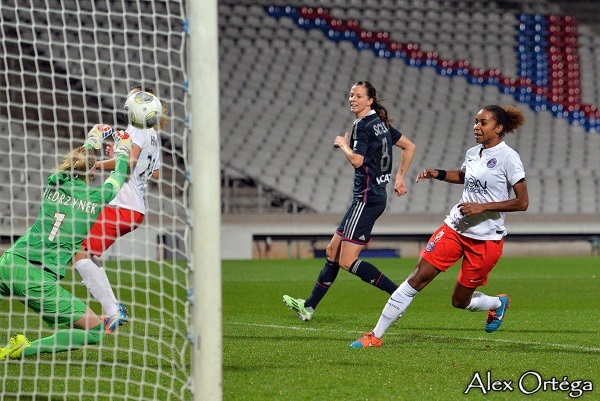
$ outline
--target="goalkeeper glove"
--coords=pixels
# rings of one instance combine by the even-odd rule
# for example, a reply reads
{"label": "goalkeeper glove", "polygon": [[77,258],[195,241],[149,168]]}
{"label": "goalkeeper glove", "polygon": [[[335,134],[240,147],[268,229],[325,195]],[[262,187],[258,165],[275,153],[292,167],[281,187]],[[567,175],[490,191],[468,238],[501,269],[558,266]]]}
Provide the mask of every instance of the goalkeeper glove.
{"label": "goalkeeper glove", "polygon": [[131,138],[129,134],[123,130],[119,130],[113,134],[115,138],[115,143],[113,149],[115,156],[123,155],[128,157],[131,150],[132,144]]}
{"label": "goalkeeper glove", "polygon": [[113,133],[112,127],[106,124],[97,124],[87,133],[87,138],[84,145],[85,146],[90,149],[96,149],[96,150],[100,149],[103,139],[109,135]]}

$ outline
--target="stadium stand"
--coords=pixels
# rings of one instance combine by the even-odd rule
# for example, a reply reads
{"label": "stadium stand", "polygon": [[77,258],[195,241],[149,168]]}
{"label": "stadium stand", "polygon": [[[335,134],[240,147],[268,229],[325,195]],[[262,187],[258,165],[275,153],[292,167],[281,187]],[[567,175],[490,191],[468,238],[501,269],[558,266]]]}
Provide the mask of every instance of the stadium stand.
{"label": "stadium stand", "polygon": [[[544,0],[478,2],[473,0],[327,0],[319,2],[248,0],[224,0],[218,2],[219,16],[221,140],[223,212],[234,220],[245,214],[341,215],[349,202],[353,170],[331,146],[334,137],[349,130],[353,118],[347,107],[347,92],[352,82],[366,78],[378,88],[395,124],[419,146],[409,177],[409,194],[401,198],[389,196],[388,216],[413,216],[416,225],[434,215],[436,223],[459,198],[461,188],[428,182],[413,186],[411,179],[423,167],[459,168],[465,150],[474,144],[471,133],[473,114],[484,104],[513,104],[524,110],[528,121],[518,134],[505,140],[520,152],[529,176],[530,206],[526,217],[554,221],[558,215],[569,215],[571,221],[597,222],[600,211],[600,128],[600,66],[600,35],[591,11]],[[58,110],[70,114],[69,120],[86,126],[100,119],[123,122],[116,95],[96,99],[85,97],[103,87],[127,87],[127,80],[147,78],[151,80],[164,74],[160,64],[182,65],[185,61],[166,51],[142,55],[156,59],[156,69],[126,71],[125,64],[102,62],[107,48],[87,46],[86,42],[109,43],[118,50],[123,38],[111,37],[103,12],[83,4],[77,18],[90,30],[37,31],[25,29],[43,15],[20,15],[19,27],[7,6],[2,9],[6,58],[8,84],[31,96],[23,87],[34,80],[42,87],[40,96],[52,98],[47,109],[42,108],[44,122],[56,120],[54,103],[79,102],[91,106],[84,112]],[[46,156],[35,156],[34,150],[14,151],[4,142],[0,143],[0,164],[10,185],[3,186],[0,214],[5,224],[27,207],[27,202],[8,202],[14,195],[5,188],[20,190],[18,178],[4,172],[11,165],[31,163],[30,169],[54,167],[57,155],[70,146],[73,126],[57,120],[52,126],[54,149],[38,141]],[[158,191],[181,198],[184,179],[171,167],[180,163],[175,152],[186,145],[163,135],[166,177]],[[26,82],[21,82],[18,59],[23,55],[14,51],[21,35],[30,35],[36,47],[23,54],[36,54],[39,71],[22,73]],[[150,209],[176,215],[182,211],[162,197],[160,202],[153,188],[149,193]],[[0,128],[45,137],[49,132],[15,125],[0,112]],[[76,65],[61,63],[61,51],[80,55],[82,62]],[[171,104],[171,115],[184,116],[184,102]],[[175,132],[184,129],[184,119],[171,121],[170,129]],[[158,92],[173,97],[174,85],[159,86]],[[121,24],[136,26],[139,22],[124,14]],[[62,41],[48,42],[45,35],[63,35]],[[28,193],[29,199],[38,201],[41,194]],[[11,109],[12,116],[32,111]],[[183,76],[172,76],[172,82],[183,82]],[[133,36],[129,45],[145,39]],[[34,174],[24,180],[40,179]]]}
{"label": "stadium stand", "polygon": [[[347,110],[346,97],[349,86],[357,80],[368,79],[378,88],[397,126],[419,146],[408,178],[424,167],[459,168],[466,149],[474,144],[471,136],[473,115],[478,107],[491,103],[516,105],[524,111],[528,120],[520,132],[505,139],[520,153],[527,169],[530,200],[529,211],[510,220],[510,240],[537,241],[579,240],[585,248],[589,237],[600,232],[599,159],[600,139],[599,131],[600,73],[597,64],[599,38],[592,25],[581,24],[569,13],[573,10],[544,0],[487,2],[465,1],[411,0],[362,2],[350,0],[336,0],[306,3],[298,1],[275,2],[224,1],[219,3],[222,105],[222,167],[247,181],[250,177],[261,190],[289,199],[282,212],[299,211],[296,217],[276,217],[283,202],[260,204],[261,213],[270,213],[269,218],[237,215],[234,211],[223,216],[224,223],[237,231],[250,230],[255,240],[326,240],[348,204],[353,170],[330,146],[334,137],[350,128],[353,118]],[[409,179],[409,194],[401,199],[390,194],[386,218],[374,228],[379,239],[422,240],[460,196],[461,188],[429,182],[415,186]],[[232,112],[240,115],[244,122],[226,121]],[[230,134],[238,136],[243,125],[243,139],[229,139]],[[225,126],[235,126],[235,131],[228,131]]]}
{"label": "stadium stand", "polygon": [[[597,197],[582,197],[600,167],[600,159],[593,154],[600,144],[596,126],[599,116],[595,106],[600,100],[594,62],[587,68],[581,60],[593,60],[593,46],[575,46],[583,36],[582,43],[596,43],[595,35],[577,25],[574,19],[546,2],[487,2],[484,14],[497,13],[498,19],[486,19],[486,31],[473,23],[484,16],[476,2],[411,1],[362,3],[338,0],[319,2],[320,7],[264,3],[259,5],[219,2],[222,53],[221,76],[226,116],[233,110],[247,111],[249,101],[256,115],[245,115],[244,148],[228,138],[227,121],[223,128],[223,162],[226,168],[246,173],[317,213],[343,213],[348,200],[352,171],[330,146],[332,138],[350,127],[352,117],[345,112],[345,94],[353,81],[368,77],[384,95],[388,108],[401,130],[417,143],[419,151],[409,176],[425,166],[459,166],[465,150],[473,144],[470,132],[473,109],[488,103],[515,104],[526,112],[528,122],[521,132],[506,139],[521,153],[530,176],[540,178],[530,185],[531,204],[528,214],[574,214],[600,211]],[[388,213],[445,213],[459,197],[461,189],[427,183],[422,186],[411,186],[407,198],[390,197]],[[400,56],[390,55],[388,50],[397,43],[419,45]],[[322,184],[336,178],[341,183],[333,188]],[[554,59],[547,60],[551,41]]]}

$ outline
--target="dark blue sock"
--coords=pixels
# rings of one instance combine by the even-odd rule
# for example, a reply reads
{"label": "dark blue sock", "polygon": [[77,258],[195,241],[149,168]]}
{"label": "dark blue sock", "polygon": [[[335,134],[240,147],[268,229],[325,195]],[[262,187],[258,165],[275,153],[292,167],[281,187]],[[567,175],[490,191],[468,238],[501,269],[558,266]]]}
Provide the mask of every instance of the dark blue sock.
{"label": "dark blue sock", "polygon": [[315,309],[337,277],[340,268],[338,262],[332,262],[327,259],[324,267],[319,274],[318,278],[313,288],[311,296],[306,300],[304,306],[307,307],[311,307]]}
{"label": "dark blue sock", "polygon": [[391,295],[399,287],[397,285],[381,272],[376,267],[369,263],[359,259],[356,259],[350,267],[349,272],[358,276],[361,280],[370,284],[386,292]]}

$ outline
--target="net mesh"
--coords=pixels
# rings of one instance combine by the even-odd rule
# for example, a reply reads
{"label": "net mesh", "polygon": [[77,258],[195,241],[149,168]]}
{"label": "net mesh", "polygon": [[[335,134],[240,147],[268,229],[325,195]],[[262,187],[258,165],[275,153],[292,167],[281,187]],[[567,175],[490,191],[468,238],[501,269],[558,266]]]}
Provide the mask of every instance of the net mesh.
{"label": "net mesh", "polygon": [[[47,395],[77,399],[150,399],[171,400],[187,398],[189,369],[188,324],[188,215],[186,170],[188,166],[185,83],[185,2],[176,0],[67,2],[56,0],[5,0],[0,7],[0,183],[0,230],[2,251],[27,230],[37,216],[46,180],[65,152],[82,144],[89,129],[100,121],[122,129],[127,126],[123,106],[131,85],[149,86],[169,108],[166,128],[160,131],[162,161],[161,178],[150,182],[146,198],[147,213],[143,224],[133,233],[119,239],[101,258],[118,299],[128,306],[131,321],[96,345],[74,351],[42,355],[35,358],[0,363],[0,398],[5,399]],[[24,333],[32,340],[53,334],[54,330],[44,325],[39,315],[26,309],[21,303],[9,297],[0,301],[0,347],[15,333]],[[61,284],[100,314],[100,306],[89,295],[70,266]],[[94,184],[100,184],[106,177],[99,173]]]}

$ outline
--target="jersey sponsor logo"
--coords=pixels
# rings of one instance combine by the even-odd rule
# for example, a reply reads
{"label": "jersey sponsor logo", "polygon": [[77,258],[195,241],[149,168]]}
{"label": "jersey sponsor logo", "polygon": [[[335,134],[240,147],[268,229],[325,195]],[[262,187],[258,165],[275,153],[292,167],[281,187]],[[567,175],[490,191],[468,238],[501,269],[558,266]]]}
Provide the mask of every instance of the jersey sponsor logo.
{"label": "jersey sponsor logo", "polygon": [[426,251],[428,252],[432,252],[435,248],[435,242],[432,241],[430,242],[426,245]]}
{"label": "jersey sponsor logo", "polygon": [[483,182],[477,179],[470,177],[465,180],[465,186],[468,191],[472,193],[486,194],[488,193],[487,188],[487,181],[483,181]]}
{"label": "jersey sponsor logo", "polygon": [[98,204],[90,201],[80,199],[64,194],[62,194],[52,189],[47,189],[44,197],[50,201],[58,203],[76,209],[78,209],[89,214],[96,214],[100,212],[96,210],[98,209]]}
{"label": "jersey sponsor logo", "polygon": [[495,158],[491,158],[487,163],[487,167],[490,169],[494,168],[497,164],[497,159]]}
{"label": "jersey sponsor logo", "polygon": [[386,183],[390,181],[391,174],[385,174],[376,178],[376,181],[378,185],[381,185],[382,183]]}

